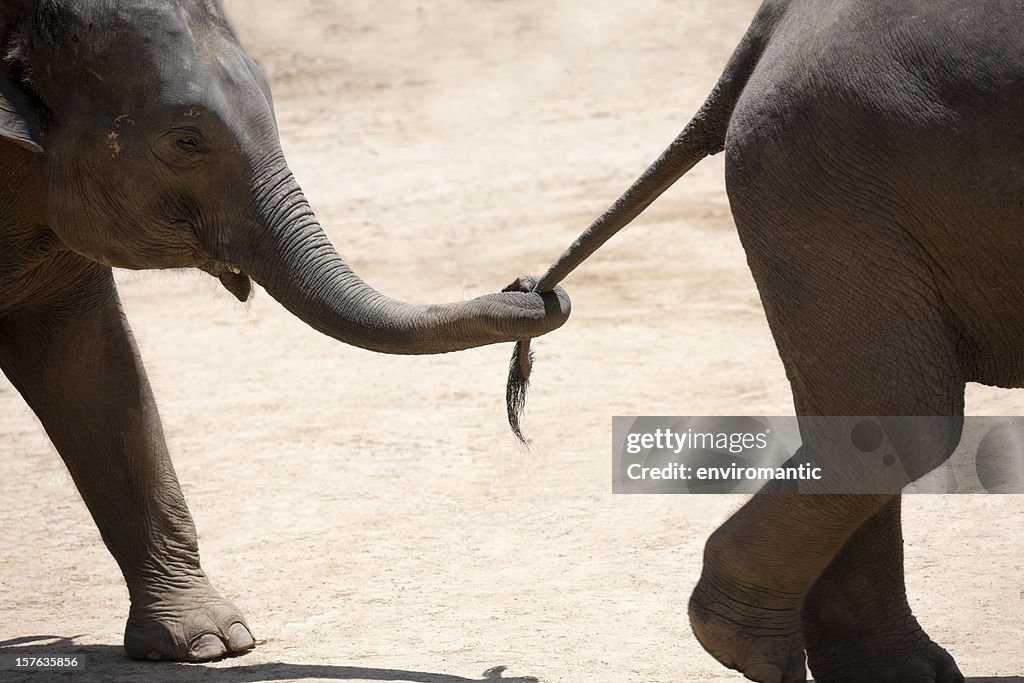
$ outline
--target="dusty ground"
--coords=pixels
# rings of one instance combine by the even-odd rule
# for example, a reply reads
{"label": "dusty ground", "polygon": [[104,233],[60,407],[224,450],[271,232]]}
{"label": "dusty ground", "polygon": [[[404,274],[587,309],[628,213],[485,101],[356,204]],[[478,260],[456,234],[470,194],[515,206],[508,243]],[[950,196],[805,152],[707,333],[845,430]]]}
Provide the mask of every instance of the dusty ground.
{"label": "dusty ground", "polygon": [[[692,639],[684,614],[705,538],[743,499],[723,496],[611,496],[610,417],[619,414],[784,414],[792,411],[787,385],[729,216],[719,159],[707,160],[567,283],[575,308],[568,327],[542,340],[526,425],[536,448],[519,451],[503,422],[505,346],[441,357],[389,358],[338,345],[301,325],[262,292],[245,308],[201,274],[121,274],[122,292],[157,394],[179,473],[198,526],[205,567],[215,583],[245,610],[261,646],[246,656],[203,666],[145,665],[127,661],[119,650],[128,593],[62,465],[17,393],[0,379],[0,652],[79,653],[96,680],[274,681],[300,679],[450,683],[532,677],[551,683],[733,681]],[[366,278],[386,293],[418,301],[450,300],[495,290],[522,272],[539,272],[671,139],[702,101],[756,8],[755,0],[421,2],[228,0],[243,40],[271,75],[283,141],[292,166],[338,247]],[[1023,497],[913,497],[905,503],[908,581],[917,613],[934,637],[950,649],[972,681],[1024,681]],[[1023,414],[1022,394],[971,386],[968,405],[973,414]]]}

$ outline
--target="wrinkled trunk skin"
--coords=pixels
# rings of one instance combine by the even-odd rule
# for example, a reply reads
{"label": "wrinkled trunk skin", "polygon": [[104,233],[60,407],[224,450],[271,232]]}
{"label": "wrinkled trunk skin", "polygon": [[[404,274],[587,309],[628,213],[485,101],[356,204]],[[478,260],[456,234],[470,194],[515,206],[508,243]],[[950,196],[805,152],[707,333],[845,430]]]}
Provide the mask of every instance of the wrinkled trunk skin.
{"label": "wrinkled trunk skin", "polygon": [[280,182],[269,183],[276,188],[272,196],[257,201],[256,218],[247,226],[240,227],[241,234],[225,236],[218,257],[238,267],[266,289],[284,307],[318,331],[346,343],[373,351],[394,354],[435,354],[540,336],[562,325],[570,313],[570,300],[562,289],[542,295],[523,292],[508,292],[485,295],[472,300],[438,305],[416,305],[386,297],[364,282],[341,258],[318,223],[300,189],[290,174]]}

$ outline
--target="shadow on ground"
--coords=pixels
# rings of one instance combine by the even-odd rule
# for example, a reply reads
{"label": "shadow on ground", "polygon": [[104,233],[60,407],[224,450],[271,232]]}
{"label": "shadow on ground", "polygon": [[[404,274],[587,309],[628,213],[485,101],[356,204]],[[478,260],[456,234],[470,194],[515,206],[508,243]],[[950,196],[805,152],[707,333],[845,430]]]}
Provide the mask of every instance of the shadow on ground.
{"label": "shadow on ground", "polygon": [[[965,683],[1024,683],[1024,677],[1018,676],[1006,676],[998,677],[969,677],[965,679]],[[812,679],[807,683],[815,683]]]}
{"label": "shadow on ground", "polygon": [[[105,645],[84,645],[75,643],[77,636],[40,636],[20,637],[0,642],[0,660],[21,656],[54,657],[79,656],[83,669],[65,674],[76,680],[146,680],[151,682],[200,680],[216,683],[253,683],[310,679],[376,681],[393,681],[403,683],[540,683],[534,676],[504,678],[505,666],[495,666],[485,671],[479,679],[441,673],[325,664],[294,664],[275,662],[247,665],[239,658],[239,665],[228,668],[216,668],[200,664],[154,663],[138,662],[127,658],[121,646]],[[964,683],[1024,683],[1024,676],[968,677]],[[16,681],[17,670],[0,668],[0,681]],[[24,671],[25,680],[37,681],[36,672]]]}
{"label": "shadow on ground", "polygon": [[[64,674],[71,679],[173,681],[201,680],[216,683],[251,683],[310,679],[376,681],[392,681],[406,683],[539,683],[535,677],[503,677],[506,666],[496,666],[484,671],[481,678],[469,678],[450,674],[392,669],[324,664],[295,664],[272,662],[249,665],[239,658],[238,665],[227,668],[217,668],[200,664],[156,663],[140,662],[128,659],[121,646],[105,645],[82,645],[74,642],[79,636],[62,637],[41,635],[20,637],[0,642],[0,659],[4,668],[0,668],[0,680],[11,681],[20,672],[8,660],[12,657],[78,657],[81,669]],[[38,671],[32,672],[25,670],[25,680],[37,680]]]}

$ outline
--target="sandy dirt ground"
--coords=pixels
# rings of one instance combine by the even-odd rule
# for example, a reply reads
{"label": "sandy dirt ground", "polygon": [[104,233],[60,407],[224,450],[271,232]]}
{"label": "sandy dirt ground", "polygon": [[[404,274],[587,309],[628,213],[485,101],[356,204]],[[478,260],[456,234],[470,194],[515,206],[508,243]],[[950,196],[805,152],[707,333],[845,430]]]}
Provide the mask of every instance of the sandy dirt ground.
{"label": "sandy dirt ground", "polygon": [[[197,523],[204,565],[213,582],[246,612],[260,646],[244,656],[201,666],[131,663],[120,650],[128,593],[64,467],[16,391],[0,379],[0,653],[79,654],[89,670],[68,678],[122,681],[256,681],[323,680],[459,683],[496,680],[593,683],[743,680],[701,651],[684,617],[706,536],[744,500],[735,496],[612,496],[610,426],[612,415],[782,415],[793,411],[788,387],[729,215],[720,157],[705,161],[566,283],[575,307],[568,326],[541,340],[526,425],[534,449],[518,449],[503,420],[507,345],[436,357],[385,357],[337,344],[302,325],[262,291],[245,307],[201,273],[118,273],[123,299],[150,373],[182,485]],[[755,0],[500,1],[227,0],[244,43],[270,74],[285,152],[333,241],[363,276],[387,294],[421,302],[454,300],[496,290],[521,273],[537,273],[658,154],[701,103],[755,11]],[[973,681],[1024,682],[1023,496],[920,496],[905,500],[908,585],[918,617]],[[971,414],[1024,414],[1024,394],[971,386],[967,406]]]}

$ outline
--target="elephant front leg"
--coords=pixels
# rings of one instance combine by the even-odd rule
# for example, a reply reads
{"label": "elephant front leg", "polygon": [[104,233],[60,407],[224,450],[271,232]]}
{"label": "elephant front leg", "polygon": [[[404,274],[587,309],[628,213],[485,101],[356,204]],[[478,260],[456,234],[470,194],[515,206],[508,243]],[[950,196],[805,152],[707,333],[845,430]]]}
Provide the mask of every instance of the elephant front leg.
{"label": "elephant front leg", "polygon": [[109,270],[85,266],[77,280],[52,307],[7,317],[0,325],[0,366],[36,413],[67,466],[108,547],[127,581],[131,604],[123,645],[132,658],[204,661],[251,648],[255,643],[239,611],[210,585],[200,565],[195,529],[167,452],[158,413],[132,336],[124,318]]}
{"label": "elephant front leg", "polygon": [[851,536],[806,597],[802,610],[802,629],[810,668],[820,683],[874,681],[933,681],[937,683],[962,683],[964,679],[951,656],[928,637],[911,612],[905,589],[900,497],[896,497],[870,518]]}

